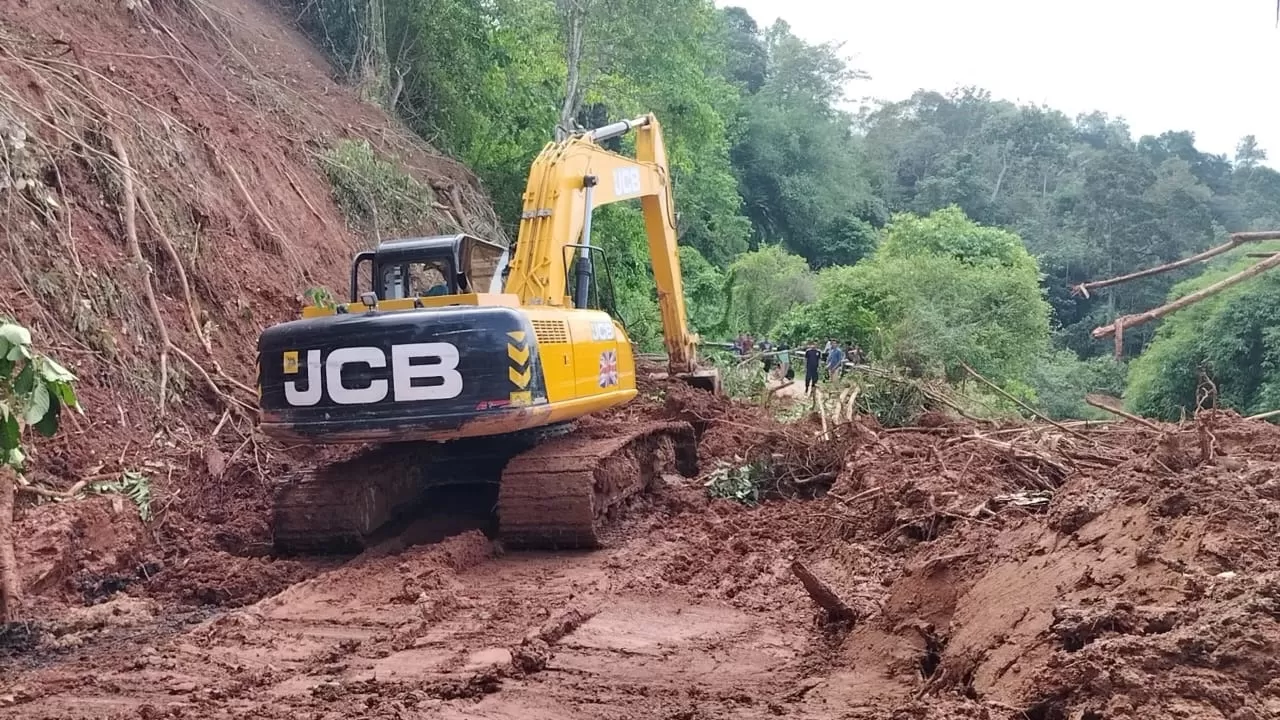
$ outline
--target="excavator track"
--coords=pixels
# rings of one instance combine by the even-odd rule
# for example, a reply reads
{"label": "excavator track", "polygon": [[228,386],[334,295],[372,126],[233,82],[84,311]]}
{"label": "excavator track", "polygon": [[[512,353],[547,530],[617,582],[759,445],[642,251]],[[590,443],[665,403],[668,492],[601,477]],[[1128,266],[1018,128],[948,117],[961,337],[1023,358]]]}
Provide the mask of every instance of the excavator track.
{"label": "excavator track", "polygon": [[380,529],[418,508],[430,490],[448,486],[498,483],[497,504],[500,537],[506,547],[561,549],[599,547],[604,522],[611,512],[629,498],[648,489],[661,474],[674,471],[690,477],[697,474],[696,438],[689,423],[651,423],[603,438],[574,434],[570,424],[502,436],[459,440],[443,443],[397,443],[384,445],[337,463],[291,472],[276,489],[273,511],[273,542],[278,553],[293,554],[360,552],[378,539]]}
{"label": "excavator track", "polygon": [[390,443],[338,462],[290,472],[275,489],[272,524],[274,549],[283,554],[305,554],[359,552],[367,547],[389,523],[418,507],[429,491],[440,487],[498,483],[505,464],[512,456],[572,430],[571,423],[502,436],[457,440],[445,443]]}
{"label": "excavator track", "polygon": [[500,537],[506,547],[560,549],[599,547],[606,518],[628,498],[646,490],[664,473],[674,471],[689,477],[697,474],[696,440],[692,426],[682,422],[648,424],[628,430],[625,434],[599,438],[572,435],[545,442],[510,459],[503,470],[498,499]]}

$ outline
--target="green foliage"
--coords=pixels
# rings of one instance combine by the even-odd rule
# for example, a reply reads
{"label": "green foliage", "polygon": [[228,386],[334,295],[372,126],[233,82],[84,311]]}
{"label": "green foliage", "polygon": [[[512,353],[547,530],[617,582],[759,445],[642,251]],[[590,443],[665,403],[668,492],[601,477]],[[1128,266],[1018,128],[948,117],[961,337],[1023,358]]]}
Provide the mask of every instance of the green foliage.
{"label": "green foliage", "polygon": [[718,461],[705,484],[709,495],[714,498],[734,500],[746,505],[755,505],[761,501],[763,484],[769,479],[770,473],[769,467],[762,461],[747,463],[742,459],[735,457],[733,462]]}
{"label": "green foliage", "polygon": [[816,280],[817,293],[815,302],[795,306],[782,317],[776,332],[779,338],[798,348],[808,341],[823,343],[831,337],[843,342],[853,342],[864,348],[870,348],[879,336],[880,322],[874,310],[879,299],[872,287],[865,282],[865,268],[838,266],[824,269],[818,273]]}
{"label": "green foliage", "polygon": [[[616,304],[615,311],[633,341],[645,352],[655,352],[663,349],[661,319],[648,251],[642,216],[638,207],[630,204],[606,206],[597,211],[593,220],[592,243],[603,248],[608,264],[608,274],[614,282],[613,294]],[[596,268],[601,274],[605,268]]]}
{"label": "green foliage", "polygon": [[952,205],[922,217],[911,214],[901,214],[894,216],[879,250],[879,257],[910,258],[925,255],[953,258],[967,265],[1004,267],[1021,274],[1038,273],[1038,267],[1019,237],[1011,232],[997,228],[979,225],[968,218],[958,206]]}
{"label": "green foliage", "polygon": [[56,435],[63,406],[82,413],[73,385],[76,377],[54,360],[39,353],[33,348],[31,334],[26,328],[7,320],[0,319],[0,463],[20,471],[24,465],[23,437],[28,426],[47,437]]}
{"label": "green foliage", "polygon": [[745,332],[761,337],[769,335],[784,315],[794,307],[810,302],[815,298],[814,276],[803,258],[792,254],[777,246],[764,246],[758,250],[741,254],[730,267],[729,328],[731,332]]}
{"label": "green foliage", "polygon": [[118,480],[110,481],[103,481],[91,484],[87,489],[97,494],[118,494],[124,496],[134,503],[143,522],[148,522],[151,518],[151,495],[150,478],[144,474],[134,471],[124,471]]}
{"label": "green foliage", "polygon": [[[568,86],[567,9],[586,7],[577,89],[569,105],[583,128],[653,110],[666,127],[691,325],[708,337],[743,331],[798,341],[837,335],[921,374],[955,376],[958,361],[967,361],[1008,388],[1020,383],[1065,415],[1084,413],[1073,398],[1080,386],[1110,383],[1063,354],[1045,354],[1044,299],[1052,309],[1053,344],[1083,358],[1109,355],[1111,345],[1091,338],[1092,328],[1158,304],[1195,269],[1155,276],[1083,298],[1069,291],[1078,282],[1119,275],[1203,250],[1229,232],[1280,226],[1280,174],[1264,164],[1266,152],[1252,135],[1242,139],[1233,159],[1200,151],[1188,131],[1134,138],[1124,121],[1094,111],[1073,118],[1051,108],[1000,101],[979,88],[920,92],[850,116],[843,93],[861,76],[835,45],[804,43],[783,21],[762,28],[743,8],[717,8],[712,0],[294,0],[302,23],[346,76],[366,85],[372,68],[390,106],[412,129],[475,169],[491,192],[500,216],[516,224],[530,161],[553,135]],[[421,230],[432,198],[364,144],[347,140],[327,155],[335,196],[354,225],[396,232]],[[611,208],[596,217],[597,237],[614,254],[617,309],[641,348],[660,348],[660,326],[641,222],[635,208]],[[1164,355],[1185,377],[1190,360],[1230,367],[1240,353],[1263,361],[1270,324],[1220,315],[1225,339],[1249,326],[1257,332],[1235,343],[1162,339]],[[1134,393],[1166,408],[1185,404],[1185,381],[1136,367]],[[1152,323],[1125,332],[1125,352],[1141,354],[1156,332]],[[1233,401],[1256,403],[1267,381],[1256,378]],[[1043,297],[1032,293],[1027,278],[1042,271]],[[782,263],[773,252],[803,259],[807,267]]]}
{"label": "green foliage", "polygon": [[[1247,415],[1280,409],[1280,273],[1269,272],[1176,312],[1164,321],[1146,352],[1130,364],[1126,402],[1134,412],[1170,420],[1195,411],[1202,371],[1217,386],[1217,403]],[[1252,264],[1257,259],[1238,259],[1174,287],[1170,300],[1204,288]]]}
{"label": "green foliage", "polygon": [[839,109],[847,82],[863,76],[848,66],[833,45],[808,45],[796,37],[784,21],[762,31],[733,16],[736,51],[758,60],[761,77],[748,80],[759,88],[745,97],[740,133],[732,154],[747,212],[761,242],[781,243],[816,267],[854,263],[869,251],[875,225],[884,223],[885,208],[873,192],[852,133],[852,118]]}
{"label": "green foliage", "polygon": [[857,376],[857,382],[859,393],[856,405],[858,413],[874,416],[883,427],[903,427],[915,425],[924,411],[933,409],[933,404],[926,396],[918,384],[910,382],[903,382],[875,376]]}
{"label": "green foliage", "polygon": [[956,381],[964,376],[961,364],[968,364],[996,382],[1022,378],[1049,342],[1049,306],[1041,294],[1037,265],[1011,232],[978,226],[952,207],[921,218],[909,215],[897,215],[886,229],[886,237],[874,256],[850,271],[845,282],[854,298],[849,305],[864,305],[880,322],[873,344],[878,355],[918,376],[942,376]]}
{"label": "green foliage", "polygon": [[705,259],[697,249],[689,246],[681,246],[679,250],[680,266],[684,286],[686,305],[689,323],[696,332],[706,334],[717,327],[724,314],[725,303],[724,292],[726,279],[724,273]]}
{"label": "green foliage", "polygon": [[1035,364],[1028,376],[1027,383],[1031,392],[1023,397],[1028,403],[1055,419],[1106,419],[1112,416],[1085,403],[1084,399],[1087,393],[1099,393],[1119,397],[1124,393],[1126,366],[1108,357],[1098,357],[1082,360],[1069,350],[1058,349],[1046,352]]}
{"label": "green foliage", "polygon": [[729,397],[751,402],[758,401],[762,396],[767,386],[763,363],[759,360],[744,362],[742,358],[728,352],[708,352],[702,358],[703,362],[711,364],[720,371],[722,391]]}
{"label": "green foliage", "polygon": [[318,286],[309,288],[303,292],[304,300],[313,306],[320,308],[331,308],[335,306],[335,301],[332,292],[327,288]]}
{"label": "green foliage", "polygon": [[434,200],[431,190],[408,174],[397,164],[378,156],[367,140],[343,140],[321,157],[337,204],[352,225],[361,229],[393,233],[421,232],[434,223],[431,211]]}

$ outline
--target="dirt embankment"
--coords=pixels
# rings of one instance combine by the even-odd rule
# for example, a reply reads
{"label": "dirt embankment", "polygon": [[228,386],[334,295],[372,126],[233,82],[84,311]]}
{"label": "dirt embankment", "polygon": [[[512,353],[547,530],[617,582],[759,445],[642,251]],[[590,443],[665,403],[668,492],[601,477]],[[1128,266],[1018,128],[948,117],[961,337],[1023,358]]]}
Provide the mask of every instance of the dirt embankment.
{"label": "dirt embankment", "polygon": [[[344,296],[350,257],[372,243],[372,233],[349,229],[325,171],[333,165],[329,152],[344,140],[368,141],[376,154],[410,173],[434,197],[417,233],[464,231],[500,240],[502,232],[479,182],[464,166],[438,153],[335,79],[331,65],[294,28],[284,11],[257,0],[142,0],[135,2],[24,0],[7,4],[0,20],[0,220],[7,238],[0,254],[0,311],[31,327],[39,344],[74,370],[87,414],[68,425],[60,439],[35,443],[29,478],[57,490],[83,479],[117,480],[125,470],[147,477],[156,518],[146,533],[129,518],[134,504],[91,503],[75,510],[27,505],[22,511],[20,558],[33,602],[92,598],[95,585],[147,582],[153,573],[185,568],[190,577],[164,589],[196,601],[252,599],[299,575],[299,568],[281,564],[264,573],[279,580],[257,589],[227,579],[215,556],[253,554],[266,538],[264,513],[267,478],[279,463],[295,462],[255,436],[241,400],[253,401],[255,337],[267,325],[296,317],[306,289],[322,287]],[[237,561],[249,568],[267,561],[248,558]]]}

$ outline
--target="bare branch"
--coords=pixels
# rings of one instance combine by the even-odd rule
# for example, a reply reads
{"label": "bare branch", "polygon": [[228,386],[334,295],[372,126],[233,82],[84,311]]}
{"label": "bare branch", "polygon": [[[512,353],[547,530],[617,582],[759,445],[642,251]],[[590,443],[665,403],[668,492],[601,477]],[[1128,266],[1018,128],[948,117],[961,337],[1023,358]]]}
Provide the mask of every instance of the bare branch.
{"label": "bare branch", "polygon": [[[1269,270],[1280,266],[1280,254],[1276,254],[1242,271],[1198,291],[1187,295],[1172,302],[1142,313],[1118,317],[1112,324],[1094,329],[1091,334],[1095,338],[1102,338],[1116,333],[1120,328],[1127,329],[1161,318]],[[1280,238],[1279,233],[1256,233],[1260,235],[1267,234]]]}

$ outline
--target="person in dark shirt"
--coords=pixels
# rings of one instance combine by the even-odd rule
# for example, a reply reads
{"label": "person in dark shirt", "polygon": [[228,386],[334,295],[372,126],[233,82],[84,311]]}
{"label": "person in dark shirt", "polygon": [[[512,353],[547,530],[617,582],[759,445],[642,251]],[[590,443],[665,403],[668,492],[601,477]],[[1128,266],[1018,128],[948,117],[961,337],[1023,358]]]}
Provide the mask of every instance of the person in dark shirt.
{"label": "person in dark shirt", "polygon": [[817,386],[819,375],[819,365],[821,357],[821,353],[814,342],[810,341],[805,352],[805,392],[807,393]]}

